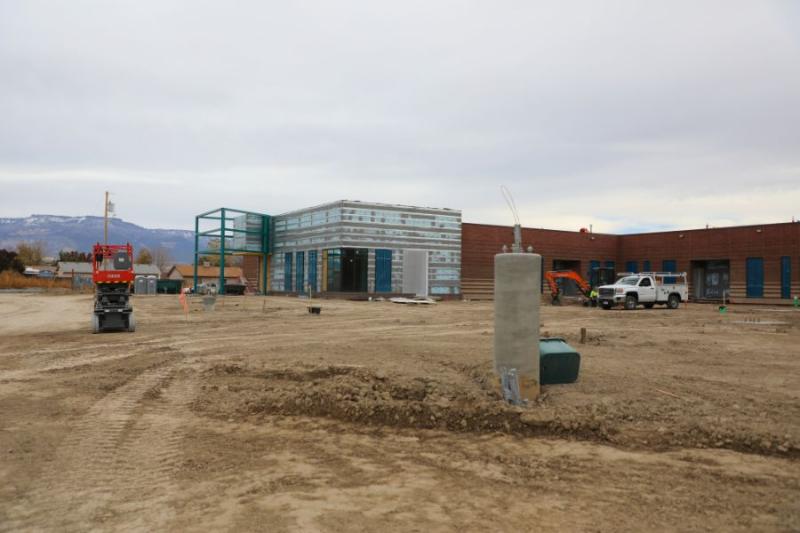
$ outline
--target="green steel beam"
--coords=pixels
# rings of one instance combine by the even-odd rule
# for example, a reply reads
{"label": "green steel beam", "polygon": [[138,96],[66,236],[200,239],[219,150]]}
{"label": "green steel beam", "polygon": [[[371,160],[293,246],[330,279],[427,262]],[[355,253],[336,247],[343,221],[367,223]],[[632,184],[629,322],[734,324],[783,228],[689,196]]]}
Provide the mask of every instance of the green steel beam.
{"label": "green steel beam", "polygon": [[[271,250],[270,233],[272,216],[260,213],[225,207],[220,207],[195,216],[194,272],[194,290],[197,291],[198,283],[198,264],[201,255],[208,255],[219,256],[223,258],[220,262],[219,273],[219,294],[225,294],[225,263],[224,259],[227,255],[242,254],[260,255],[263,263],[262,286],[264,294],[267,290],[268,278],[267,264]],[[252,235],[261,234],[261,250],[252,250],[233,248],[226,246],[226,242],[238,234]],[[230,214],[261,216],[262,226],[260,231],[232,228],[227,227],[228,221],[235,217]],[[213,250],[200,250],[200,237],[215,237],[219,239],[220,245],[219,249]],[[206,220],[219,221],[217,227],[200,232],[200,222]]]}
{"label": "green steel beam", "polygon": [[215,228],[217,229],[207,230],[199,233],[202,236],[222,236],[222,232],[244,233],[247,234],[261,235],[263,233],[257,230],[243,230],[232,228]]}
{"label": "green steel beam", "polygon": [[197,294],[198,278],[198,272],[199,250],[198,252],[199,244],[199,236],[198,232],[199,228],[199,217],[195,217],[195,228],[194,251],[193,280],[193,290],[194,294]]}
{"label": "green steel beam", "polygon": [[226,207],[221,207],[223,208],[218,208],[218,210],[224,210],[228,212],[243,214],[255,215],[264,216],[262,215],[264,214],[255,212],[242,210]]}
{"label": "green steel beam", "polygon": [[204,213],[195,216],[198,218],[203,218],[214,213],[216,213],[220,211],[220,208],[215,208],[217,209],[210,210]]}
{"label": "green steel beam", "polygon": [[[225,238],[223,237],[220,241],[220,247],[221,255],[223,258],[220,262],[219,277],[219,281],[218,290],[220,294],[225,295],[225,276],[224,278],[225,263],[224,259],[225,253]],[[226,209],[222,207],[221,212],[221,228],[224,229],[225,227]]]}
{"label": "green steel beam", "polygon": [[[238,253],[247,254],[258,254],[262,252],[256,250],[238,249],[230,248],[226,248],[224,254],[224,255],[234,255]],[[218,256],[223,254],[220,249],[214,250],[201,250],[197,253],[200,255],[205,255]]]}
{"label": "green steel beam", "polygon": [[202,218],[212,214],[224,211],[235,213],[262,216],[269,216],[262,213],[255,212],[226,207],[220,207],[195,216]]}
{"label": "green steel beam", "polygon": [[267,291],[267,278],[268,274],[267,270],[268,262],[268,254],[269,244],[268,240],[269,234],[269,224],[270,220],[268,216],[262,214],[262,262],[263,266],[262,283],[263,287],[262,294],[265,295]]}

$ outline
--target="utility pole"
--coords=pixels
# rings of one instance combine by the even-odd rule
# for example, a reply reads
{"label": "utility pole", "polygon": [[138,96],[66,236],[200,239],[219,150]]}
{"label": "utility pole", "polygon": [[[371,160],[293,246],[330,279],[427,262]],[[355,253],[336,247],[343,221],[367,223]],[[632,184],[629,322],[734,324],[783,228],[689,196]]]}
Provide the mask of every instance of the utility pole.
{"label": "utility pole", "polygon": [[104,213],[104,244],[107,245],[108,243],[108,222],[109,208],[108,210],[109,204],[109,192],[107,191],[105,192]]}

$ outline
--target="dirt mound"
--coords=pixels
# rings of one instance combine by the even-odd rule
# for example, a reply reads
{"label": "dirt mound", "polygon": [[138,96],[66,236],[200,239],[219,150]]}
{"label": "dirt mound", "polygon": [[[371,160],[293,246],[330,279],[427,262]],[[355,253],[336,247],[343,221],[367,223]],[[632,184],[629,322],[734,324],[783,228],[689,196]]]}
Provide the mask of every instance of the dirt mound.
{"label": "dirt mound", "polygon": [[204,396],[194,404],[197,411],[231,420],[269,415],[326,417],[354,423],[418,429],[435,429],[458,432],[500,432],[523,436],[545,436],[605,442],[632,448],[667,449],[680,447],[721,448],[760,454],[800,457],[800,445],[789,436],[755,431],[751,428],[721,419],[701,420],[675,416],[686,405],[631,405],[627,403],[593,403],[589,405],[560,405],[546,392],[534,403],[526,407],[511,406],[502,400],[490,363],[474,366],[447,364],[448,372],[426,377],[384,372],[357,365],[330,365],[259,369],[233,364],[217,365],[208,370]]}
{"label": "dirt mound", "polygon": [[[233,365],[223,365],[211,369],[210,374],[222,379],[207,387],[208,393],[194,405],[199,411],[212,412],[221,417],[259,415],[320,416],[353,422],[419,429],[439,429],[463,432],[499,431],[524,435],[576,434],[586,438],[607,440],[607,430],[600,421],[561,420],[552,415],[552,410],[545,407],[533,411],[512,406],[505,403],[499,393],[487,386],[493,378],[489,367],[469,369],[469,374],[473,379],[464,383],[446,382],[439,379],[390,375],[359,366],[329,366],[260,370],[253,370]],[[226,376],[238,376],[234,382]]]}

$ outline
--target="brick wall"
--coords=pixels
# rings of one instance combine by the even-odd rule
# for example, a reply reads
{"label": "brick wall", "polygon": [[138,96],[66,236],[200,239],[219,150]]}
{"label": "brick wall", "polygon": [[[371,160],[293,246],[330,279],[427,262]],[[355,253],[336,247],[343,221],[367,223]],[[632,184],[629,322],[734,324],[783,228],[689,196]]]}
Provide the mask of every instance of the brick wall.
{"label": "brick wall", "polygon": [[[535,252],[543,256],[543,270],[552,270],[554,259],[580,261],[581,274],[585,275],[589,268],[590,261],[616,261],[618,254],[618,236],[603,234],[593,234],[554,230],[523,228],[522,233],[523,248],[532,246]],[[513,241],[512,227],[462,223],[462,280],[475,279],[491,279],[494,275],[493,267],[494,255],[500,252],[505,244],[509,250]]]}
{"label": "brick wall", "polygon": [[251,291],[260,290],[262,282],[261,277],[261,257],[253,255],[244,255],[242,258],[242,269],[244,277],[247,281],[248,289]]}
{"label": "brick wall", "polygon": [[[585,276],[591,260],[615,261],[617,271],[624,271],[627,261],[636,261],[639,270],[643,269],[643,261],[650,260],[652,270],[661,270],[663,260],[676,260],[676,270],[688,272],[691,283],[691,261],[725,259],[730,261],[731,296],[736,299],[746,297],[746,258],[751,257],[762,257],[764,262],[764,299],[776,299],[780,297],[780,258],[788,255],[791,259],[791,295],[800,294],[800,223],[783,223],[751,226],[663,232],[622,236],[539,229],[523,228],[523,246],[533,245],[534,251],[543,256],[543,269],[552,270],[554,259],[580,261],[580,273]],[[510,248],[513,239],[512,228],[503,226],[462,223],[462,284],[466,287],[474,280],[489,280],[493,278],[493,256],[500,252],[504,244]]]}
{"label": "brick wall", "polygon": [[[677,260],[677,270],[691,273],[691,261],[726,259],[730,261],[730,285],[732,298],[746,298],[746,261],[748,257],[761,257],[764,262],[764,299],[780,298],[780,257],[787,256],[791,258],[792,295],[800,293],[800,224],[795,223],[761,225],[665,232],[622,236],[620,244],[620,261],[638,260],[640,267],[643,260],[650,259],[653,269],[660,269],[663,259]],[[693,279],[690,274],[690,286]]]}

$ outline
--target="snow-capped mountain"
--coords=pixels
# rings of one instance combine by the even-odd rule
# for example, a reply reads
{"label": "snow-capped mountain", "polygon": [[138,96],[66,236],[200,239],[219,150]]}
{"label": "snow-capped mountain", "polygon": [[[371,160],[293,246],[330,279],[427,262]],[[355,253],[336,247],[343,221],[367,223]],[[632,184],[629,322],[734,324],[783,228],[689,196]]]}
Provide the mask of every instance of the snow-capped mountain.
{"label": "snow-capped mountain", "polygon": [[[57,256],[59,250],[90,251],[93,244],[103,240],[103,217],[83,216],[75,217],[37,214],[24,218],[0,218],[0,248],[13,249],[21,241],[40,241],[45,243],[47,255]],[[130,242],[136,250],[146,247],[151,250],[162,247],[168,250],[175,262],[192,262],[194,232],[185,230],[157,229],[149,229],[113,217],[109,222],[109,242],[116,243]]]}

